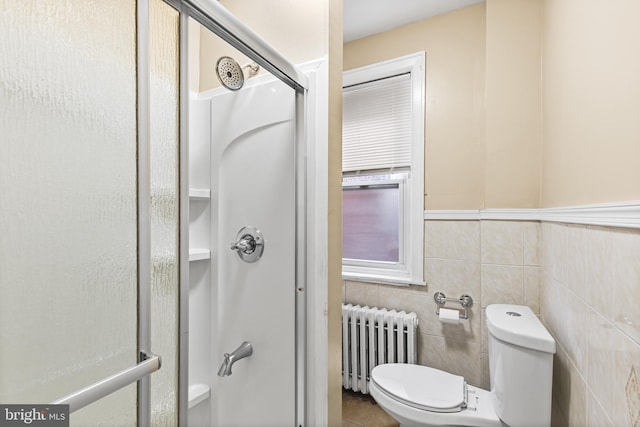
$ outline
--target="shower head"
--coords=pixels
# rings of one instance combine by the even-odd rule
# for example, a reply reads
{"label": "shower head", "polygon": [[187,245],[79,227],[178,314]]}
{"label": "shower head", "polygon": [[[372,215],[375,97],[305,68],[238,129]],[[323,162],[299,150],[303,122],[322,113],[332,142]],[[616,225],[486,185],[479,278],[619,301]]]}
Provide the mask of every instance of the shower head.
{"label": "shower head", "polygon": [[248,64],[242,67],[232,57],[224,56],[218,59],[216,66],[216,74],[221,84],[232,91],[236,91],[242,88],[245,78],[243,68],[249,68],[249,77],[251,77],[258,73],[259,69],[258,65],[254,63]]}
{"label": "shower head", "polygon": [[218,58],[216,66],[216,72],[220,83],[229,89],[235,91],[241,89],[244,83],[244,77],[242,69],[238,63],[232,58],[225,56]]}

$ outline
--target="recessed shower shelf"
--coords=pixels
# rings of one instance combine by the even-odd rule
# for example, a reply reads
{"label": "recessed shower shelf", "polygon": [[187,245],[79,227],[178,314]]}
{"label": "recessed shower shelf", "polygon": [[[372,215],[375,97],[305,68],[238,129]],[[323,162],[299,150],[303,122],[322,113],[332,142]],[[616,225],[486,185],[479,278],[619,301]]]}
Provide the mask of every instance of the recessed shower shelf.
{"label": "recessed shower shelf", "polygon": [[211,253],[209,249],[198,249],[194,248],[189,250],[189,261],[196,261],[201,260],[210,259],[211,255]]}
{"label": "recessed shower shelf", "polygon": [[209,200],[211,196],[211,192],[209,189],[199,188],[190,188],[189,191],[189,196],[190,200]]}
{"label": "recessed shower shelf", "polygon": [[191,408],[210,397],[210,387],[204,384],[195,384],[189,386],[188,395],[188,404],[189,408]]}

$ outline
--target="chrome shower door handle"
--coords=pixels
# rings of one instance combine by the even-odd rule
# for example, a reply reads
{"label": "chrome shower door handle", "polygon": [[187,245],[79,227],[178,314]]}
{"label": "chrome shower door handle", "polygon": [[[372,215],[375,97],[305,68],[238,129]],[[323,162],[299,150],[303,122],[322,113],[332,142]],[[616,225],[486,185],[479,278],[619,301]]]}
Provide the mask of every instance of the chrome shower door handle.
{"label": "chrome shower door handle", "polygon": [[264,238],[261,232],[255,227],[247,226],[240,229],[236,236],[236,242],[230,244],[230,249],[236,251],[239,257],[244,261],[250,263],[258,261],[262,256],[264,249]]}
{"label": "chrome shower door handle", "polygon": [[84,388],[63,397],[53,402],[54,405],[69,405],[69,413],[72,413],[85,407],[143,378],[160,369],[161,365],[161,360],[159,356],[151,353],[147,354],[141,352],[140,355],[142,360],[136,365],[123,370]]}

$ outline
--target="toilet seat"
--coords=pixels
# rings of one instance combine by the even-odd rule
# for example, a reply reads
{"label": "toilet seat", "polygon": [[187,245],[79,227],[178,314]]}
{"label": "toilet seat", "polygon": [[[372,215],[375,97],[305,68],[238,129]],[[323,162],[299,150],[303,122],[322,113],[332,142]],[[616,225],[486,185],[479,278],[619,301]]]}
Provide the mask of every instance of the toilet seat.
{"label": "toilet seat", "polygon": [[467,407],[467,386],[463,377],[425,366],[406,364],[383,364],[375,367],[371,374],[371,380],[379,390],[391,398],[417,409],[433,412],[444,413],[459,412]]}

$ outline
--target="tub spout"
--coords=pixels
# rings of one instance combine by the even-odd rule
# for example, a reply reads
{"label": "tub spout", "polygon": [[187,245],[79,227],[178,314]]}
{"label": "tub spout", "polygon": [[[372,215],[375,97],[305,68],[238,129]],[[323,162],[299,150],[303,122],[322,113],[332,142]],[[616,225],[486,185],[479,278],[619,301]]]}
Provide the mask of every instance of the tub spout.
{"label": "tub spout", "polygon": [[224,360],[221,365],[218,372],[218,376],[222,377],[232,375],[232,367],[235,362],[243,358],[248,357],[252,355],[253,351],[252,347],[250,343],[245,341],[235,350],[231,354],[227,353],[224,354]]}

